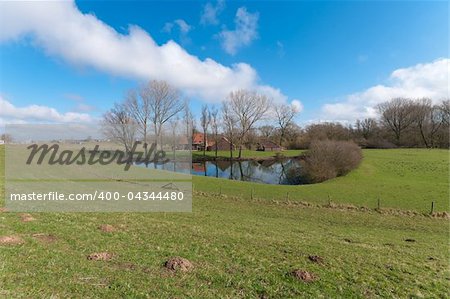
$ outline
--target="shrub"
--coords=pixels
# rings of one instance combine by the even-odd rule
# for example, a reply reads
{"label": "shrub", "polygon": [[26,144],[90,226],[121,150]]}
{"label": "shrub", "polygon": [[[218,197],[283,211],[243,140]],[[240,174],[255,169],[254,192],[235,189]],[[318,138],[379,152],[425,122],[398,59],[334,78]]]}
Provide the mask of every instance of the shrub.
{"label": "shrub", "polygon": [[318,183],[336,177],[345,175],[355,168],[357,168],[362,158],[362,153],[360,147],[353,142],[349,141],[340,141],[325,140],[321,141],[314,141],[312,142],[303,162],[302,173],[303,178],[310,183]]}

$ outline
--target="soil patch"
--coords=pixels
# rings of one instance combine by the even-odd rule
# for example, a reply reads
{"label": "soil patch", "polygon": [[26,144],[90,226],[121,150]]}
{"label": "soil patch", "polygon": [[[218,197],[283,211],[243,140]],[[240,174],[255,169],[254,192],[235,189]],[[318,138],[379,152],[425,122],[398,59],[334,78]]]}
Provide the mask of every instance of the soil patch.
{"label": "soil patch", "polygon": [[99,253],[93,253],[88,255],[87,258],[88,260],[99,261],[108,261],[112,259],[113,258],[113,254],[106,252],[101,252]]}
{"label": "soil patch", "polygon": [[4,236],[0,237],[0,245],[16,245],[21,244],[24,242],[23,239],[17,236]]}
{"label": "soil patch", "polygon": [[318,279],[316,275],[310,272],[304,270],[298,269],[297,269],[293,271],[292,270],[291,275],[297,279],[307,283],[310,282],[316,281]]}
{"label": "soil patch", "polygon": [[117,229],[113,226],[108,224],[104,224],[99,227],[99,228],[102,232],[106,232],[109,233],[117,231]]}
{"label": "soil patch", "polygon": [[192,270],[193,268],[193,264],[188,260],[184,258],[180,257],[173,257],[168,260],[164,263],[164,267],[168,269],[168,270],[175,271],[188,272]]}

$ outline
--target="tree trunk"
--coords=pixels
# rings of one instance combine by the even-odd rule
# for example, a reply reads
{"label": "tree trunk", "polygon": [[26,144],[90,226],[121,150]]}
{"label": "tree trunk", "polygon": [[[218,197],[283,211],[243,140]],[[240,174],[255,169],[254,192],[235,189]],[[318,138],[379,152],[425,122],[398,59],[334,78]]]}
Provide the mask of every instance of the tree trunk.
{"label": "tree trunk", "polygon": [[423,126],[421,125],[419,125],[419,130],[423,141],[426,148],[430,147],[428,145],[428,141],[427,143],[426,137],[423,131]]}
{"label": "tree trunk", "polygon": [[206,140],[206,131],[204,130],[203,145],[203,155],[204,159],[206,155],[206,145],[207,147]]}
{"label": "tree trunk", "polygon": [[281,133],[279,142],[280,148],[282,145],[282,143],[284,135],[284,130],[281,130]]}
{"label": "tree trunk", "polygon": [[232,137],[230,141],[229,140],[230,144],[230,159],[232,162],[233,158],[233,146],[232,139],[233,141]]}
{"label": "tree trunk", "polygon": [[216,132],[215,137],[215,158],[217,161],[218,151],[218,136]]}

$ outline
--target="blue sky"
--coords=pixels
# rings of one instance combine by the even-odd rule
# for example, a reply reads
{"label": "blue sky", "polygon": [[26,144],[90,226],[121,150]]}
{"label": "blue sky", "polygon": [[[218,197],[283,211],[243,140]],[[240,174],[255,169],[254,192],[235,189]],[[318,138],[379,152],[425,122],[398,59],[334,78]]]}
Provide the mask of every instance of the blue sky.
{"label": "blue sky", "polygon": [[[257,89],[274,97],[275,101],[287,102],[300,101],[304,108],[297,119],[299,123],[322,120],[351,121],[357,118],[374,115],[373,105],[394,96],[431,97],[437,102],[448,95],[449,2],[411,1],[357,1],[353,2],[299,1],[223,1],[219,2],[181,1],[110,1],[81,1],[62,9],[48,2],[4,4],[0,21],[0,122],[45,121],[48,113],[48,121],[62,122],[100,117],[115,101],[120,101],[127,90],[147,80],[162,78],[171,81],[185,91],[196,115],[202,103],[218,104],[229,90],[238,87]],[[204,78],[210,78],[226,67],[226,78],[205,82]],[[187,61],[185,53],[196,60],[182,68],[171,65],[179,60],[182,65]],[[130,25],[139,26],[139,31],[130,34]],[[170,48],[160,47],[171,40],[175,41]],[[207,57],[214,61],[203,69]],[[238,63],[246,64],[243,68],[232,67]],[[157,44],[152,46],[148,40],[148,36]]]}

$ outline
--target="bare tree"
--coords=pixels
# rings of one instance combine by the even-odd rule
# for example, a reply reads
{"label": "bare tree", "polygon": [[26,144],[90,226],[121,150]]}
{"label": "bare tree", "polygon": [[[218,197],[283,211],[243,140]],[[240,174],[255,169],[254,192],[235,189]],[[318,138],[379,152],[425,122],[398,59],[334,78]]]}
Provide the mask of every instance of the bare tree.
{"label": "bare tree", "polygon": [[104,133],[107,137],[112,139],[120,143],[124,146],[127,153],[130,152],[136,137],[137,130],[137,126],[134,120],[129,111],[124,104],[115,104],[114,107],[104,114],[102,124],[102,129]]}
{"label": "bare tree", "polygon": [[211,126],[214,140],[215,144],[215,157],[217,160],[218,152],[218,147],[219,137],[218,139],[219,131],[219,125],[218,114],[219,112],[217,108],[215,107],[213,107],[210,114],[211,116]]}
{"label": "bare tree", "polygon": [[413,110],[413,104],[412,100],[405,98],[396,98],[386,102],[378,105],[377,107],[380,114],[382,122],[394,133],[396,140],[397,144],[400,144],[402,133],[407,129],[414,123]]}
{"label": "bare tree", "polygon": [[441,111],[439,106],[433,106],[431,100],[432,99],[424,98],[414,102],[413,107],[413,112],[414,122],[420,134],[422,140],[425,147],[434,147],[435,136],[438,131],[443,123]]}
{"label": "bare tree", "polygon": [[188,141],[189,151],[192,151],[192,146],[189,141],[190,140],[192,140],[192,133],[194,125],[193,120],[194,122],[194,119],[191,110],[189,106],[189,101],[187,100],[185,100],[183,110],[183,119],[186,131],[186,137]]}
{"label": "bare tree", "polygon": [[277,118],[277,122],[279,127],[280,133],[279,145],[281,146],[285,136],[287,127],[291,124],[293,119],[297,113],[297,112],[291,105],[285,104],[277,104],[279,105],[275,105],[274,111]]}
{"label": "bare tree", "polygon": [[363,120],[357,120],[355,125],[356,129],[356,133],[362,137],[367,140],[368,139],[374,134],[376,129],[377,129],[377,123],[375,119],[371,118],[367,118]]}
{"label": "bare tree", "polygon": [[260,137],[261,135],[263,139],[268,139],[273,135],[275,131],[275,127],[270,125],[265,125],[258,128],[260,133]]}
{"label": "bare tree", "polygon": [[229,108],[233,114],[237,117],[239,129],[239,133],[238,137],[239,143],[239,158],[241,158],[242,150],[242,146],[245,142],[246,135],[253,126],[260,120],[265,116],[269,108],[270,102],[269,98],[266,96],[252,91],[242,90],[236,90],[238,91],[231,92],[229,96]]}
{"label": "bare tree", "polygon": [[175,162],[176,160],[176,151],[178,143],[177,136],[177,128],[179,127],[180,119],[177,117],[169,121],[170,126],[171,130],[172,138],[172,149],[173,167],[174,172],[176,168]]}
{"label": "bare tree", "polygon": [[151,113],[151,110],[149,98],[145,96],[144,92],[144,88],[142,88],[139,93],[133,89],[128,91],[125,102],[124,104],[130,115],[134,120],[141,135],[144,145],[145,157],[148,153],[147,143],[149,121]]}
{"label": "bare tree", "polygon": [[143,87],[141,91],[141,96],[148,104],[150,112],[148,117],[153,125],[156,140],[161,142],[161,149],[163,145],[160,139],[163,125],[169,120],[184,109],[186,107],[181,100],[179,91],[168,83],[164,81],[153,80],[149,82],[149,84]]}
{"label": "bare tree", "polygon": [[203,155],[205,158],[207,146],[207,135],[209,126],[211,122],[211,114],[209,109],[207,105],[203,105],[202,108],[202,113],[200,121],[201,121],[201,125],[203,132]]}
{"label": "bare tree", "polygon": [[442,120],[445,125],[446,123],[447,127],[450,123],[450,100],[448,99],[446,100],[444,100],[440,106]]}
{"label": "bare tree", "polygon": [[233,148],[235,143],[235,139],[237,135],[237,126],[238,120],[235,114],[231,108],[231,106],[230,102],[226,101],[222,103],[222,109],[223,129],[226,137],[228,141],[230,146],[229,151],[230,149],[230,155],[231,161],[233,158]]}

